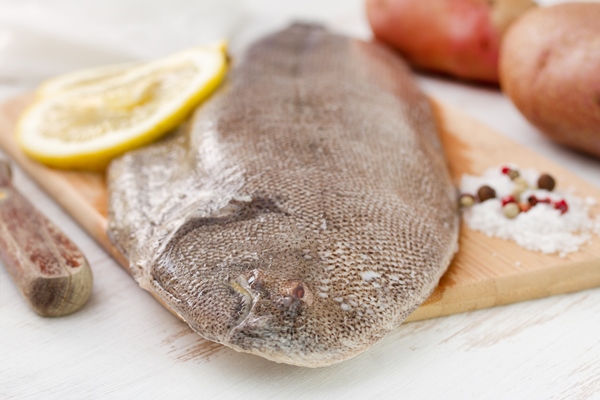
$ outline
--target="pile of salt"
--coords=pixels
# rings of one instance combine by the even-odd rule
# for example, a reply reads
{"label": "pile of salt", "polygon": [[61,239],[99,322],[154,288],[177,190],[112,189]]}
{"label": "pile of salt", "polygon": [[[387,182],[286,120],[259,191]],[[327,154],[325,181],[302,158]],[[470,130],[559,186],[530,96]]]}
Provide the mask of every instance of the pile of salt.
{"label": "pile of salt", "polygon": [[[531,169],[520,170],[520,176],[526,180],[530,188],[524,191],[520,197],[526,199],[533,195],[539,199],[549,199],[554,203],[564,199],[569,206],[568,211],[563,214],[551,204],[539,203],[526,212],[521,213],[511,220],[502,213],[502,198],[514,193],[515,185],[508,175],[502,172],[502,167],[487,169],[482,176],[463,175],[461,182],[460,193],[476,193],[481,186],[488,185],[496,191],[496,197],[463,209],[464,222],[472,229],[482,232],[487,235],[513,241],[527,249],[548,254],[558,253],[562,257],[569,253],[578,251],[583,244],[590,240],[594,233],[600,235],[600,218],[594,219],[589,216],[590,208],[596,204],[596,200],[590,197],[583,199],[574,195],[572,191],[565,192],[536,189],[539,172]],[[510,166],[516,170],[517,166]]]}

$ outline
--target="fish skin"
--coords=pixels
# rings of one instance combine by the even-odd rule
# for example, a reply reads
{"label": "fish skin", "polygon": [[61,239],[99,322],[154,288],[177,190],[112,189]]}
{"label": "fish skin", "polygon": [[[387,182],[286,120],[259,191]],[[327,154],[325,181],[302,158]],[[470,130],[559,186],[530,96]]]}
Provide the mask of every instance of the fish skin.
{"label": "fish skin", "polygon": [[431,294],[458,247],[458,216],[456,197],[428,101],[418,89],[405,63],[384,46],[335,35],[316,25],[296,24],[255,42],[216,95],[197,110],[190,122],[165,140],[117,159],[109,168],[109,236],[129,260],[132,274],[142,287],[156,295],[202,336],[241,351],[256,354],[274,361],[309,367],[328,366],[362,353],[396,327]]}

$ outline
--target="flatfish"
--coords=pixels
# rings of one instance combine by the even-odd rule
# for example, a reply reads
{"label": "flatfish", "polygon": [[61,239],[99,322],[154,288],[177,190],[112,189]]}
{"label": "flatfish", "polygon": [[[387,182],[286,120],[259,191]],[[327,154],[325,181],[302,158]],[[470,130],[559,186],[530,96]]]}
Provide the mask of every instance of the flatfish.
{"label": "flatfish", "polygon": [[419,90],[403,60],[384,46],[336,35],[317,25],[296,24],[253,43],[216,95],[198,109],[188,123],[163,141],[114,160],[109,170],[109,235],[130,262],[130,271],[143,289],[149,290],[204,338],[278,362],[311,367],[325,366],[348,359],[368,349],[398,325],[430,295],[457,249],[459,227],[456,197],[428,101]]}

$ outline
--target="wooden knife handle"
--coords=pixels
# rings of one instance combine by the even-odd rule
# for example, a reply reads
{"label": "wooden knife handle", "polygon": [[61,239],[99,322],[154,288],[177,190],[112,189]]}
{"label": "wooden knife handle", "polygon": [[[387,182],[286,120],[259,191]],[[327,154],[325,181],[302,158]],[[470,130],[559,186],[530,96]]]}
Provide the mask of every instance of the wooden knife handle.
{"label": "wooden knife handle", "polygon": [[0,258],[33,310],[41,316],[60,316],[70,314],[83,306],[91,294],[92,284],[91,270],[84,256],[72,241],[52,223],[31,205],[12,185],[10,164],[0,159]]}

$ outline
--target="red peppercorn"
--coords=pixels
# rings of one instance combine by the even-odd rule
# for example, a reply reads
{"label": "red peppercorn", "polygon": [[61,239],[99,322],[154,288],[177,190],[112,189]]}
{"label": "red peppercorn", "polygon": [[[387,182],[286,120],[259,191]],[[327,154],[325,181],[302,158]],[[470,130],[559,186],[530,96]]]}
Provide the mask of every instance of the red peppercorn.
{"label": "red peppercorn", "polygon": [[535,195],[530,195],[528,198],[528,202],[531,206],[535,206],[539,201]]}
{"label": "red peppercorn", "polygon": [[507,166],[503,166],[501,169],[501,172],[504,174],[508,174],[511,170],[511,168]]}
{"label": "red peppercorn", "polygon": [[503,197],[501,201],[502,201],[502,206],[504,206],[509,203],[514,203],[516,202],[515,197],[511,195],[506,195],[508,196]]}
{"label": "red peppercorn", "polygon": [[562,199],[554,204],[554,208],[560,210],[562,215],[568,211],[568,205],[564,199]]}

